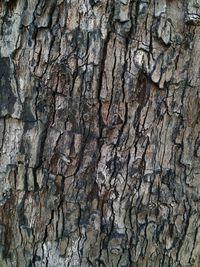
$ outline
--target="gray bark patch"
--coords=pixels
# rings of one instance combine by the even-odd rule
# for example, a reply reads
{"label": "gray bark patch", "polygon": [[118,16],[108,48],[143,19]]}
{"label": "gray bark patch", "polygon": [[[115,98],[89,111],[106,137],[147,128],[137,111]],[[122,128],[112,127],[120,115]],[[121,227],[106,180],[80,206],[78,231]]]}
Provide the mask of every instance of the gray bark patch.
{"label": "gray bark patch", "polygon": [[10,68],[10,62],[9,58],[0,58],[0,115],[3,116],[4,116],[8,114],[12,114],[14,111],[14,105],[16,101],[16,98],[12,90],[12,88],[10,82],[10,77],[11,73]]}

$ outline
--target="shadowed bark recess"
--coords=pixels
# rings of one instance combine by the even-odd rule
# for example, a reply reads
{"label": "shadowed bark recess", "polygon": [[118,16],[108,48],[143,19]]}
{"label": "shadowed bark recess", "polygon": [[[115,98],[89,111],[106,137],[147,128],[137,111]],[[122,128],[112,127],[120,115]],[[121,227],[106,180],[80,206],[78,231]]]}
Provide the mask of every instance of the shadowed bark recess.
{"label": "shadowed bark recess", "polygon": [[1,0],[0,5],[0,266],[5,267],[185,267],[200,267],[200,99],[200,4],[199,0],[63,0]]}

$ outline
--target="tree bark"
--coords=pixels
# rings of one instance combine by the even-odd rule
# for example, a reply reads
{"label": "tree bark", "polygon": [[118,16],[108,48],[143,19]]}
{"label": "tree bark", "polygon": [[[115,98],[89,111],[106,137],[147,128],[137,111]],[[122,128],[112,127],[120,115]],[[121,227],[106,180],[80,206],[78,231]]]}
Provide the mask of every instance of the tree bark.
{"label": "tree bark", "polygon": [[1,151],[0,168],[0,266],[37,267],[43,266],[48,267],[98,267],[200,267],[200,134],[199,83],[200,65],[200,0],[145,0],[0,0],[0,147]]}

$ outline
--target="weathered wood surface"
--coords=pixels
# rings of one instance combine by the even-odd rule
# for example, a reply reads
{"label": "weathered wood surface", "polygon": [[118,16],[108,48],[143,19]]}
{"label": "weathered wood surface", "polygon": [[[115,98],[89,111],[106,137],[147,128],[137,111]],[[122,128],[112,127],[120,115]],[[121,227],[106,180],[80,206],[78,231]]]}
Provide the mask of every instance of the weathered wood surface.
{"label": "weathered wood surface", "polygon": [[81,267],[97,266],[120,267],[200,267],[200,261],[200,115],[199,103],[200,89],[200,1],[162,0],[111,0],[4,0],[0,0],[0,146],[1,150],[0,175],[0,266],[37,267],[41,266],[52,267],[58,266]]}

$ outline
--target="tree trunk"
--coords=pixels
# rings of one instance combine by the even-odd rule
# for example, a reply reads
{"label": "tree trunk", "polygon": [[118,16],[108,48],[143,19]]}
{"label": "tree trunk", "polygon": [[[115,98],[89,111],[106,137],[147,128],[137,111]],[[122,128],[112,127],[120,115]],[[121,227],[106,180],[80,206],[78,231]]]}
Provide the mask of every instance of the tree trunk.
{"label": "tree trunk", "polygon": [[1,150],[0,171],[0,267],[19,267],[65,267],[180,267],[200,267],[200,133],[199,84],[200,48],[200,0],[195,0],[53,0],[0,0],[0,146]]}

